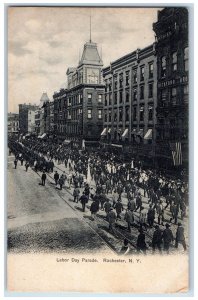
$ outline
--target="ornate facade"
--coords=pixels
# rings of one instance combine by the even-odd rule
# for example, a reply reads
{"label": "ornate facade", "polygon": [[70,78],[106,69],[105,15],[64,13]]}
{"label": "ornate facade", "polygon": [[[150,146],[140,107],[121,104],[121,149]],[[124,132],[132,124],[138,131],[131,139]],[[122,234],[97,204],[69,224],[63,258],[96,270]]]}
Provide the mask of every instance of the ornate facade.
{"label": "ornate facade", "polygon": [[187,149],[188,145],[188,114],[189,94],[188,90],[189,70],[188,28],[188,10],[183,7],[170,7],[158,12],[158,18],[157,22],[153,24],[153,29],[156,35],[157,73],[158,86],[157,115],[157,133],[156,138],[158,146],[157,148],[156,155],[161,163],[168,165],[173,164],[172,153],[170,145],[176,144],[176,143],[181,145],[181,160],[178,164],[185,165],[188,160],[188,153]]}

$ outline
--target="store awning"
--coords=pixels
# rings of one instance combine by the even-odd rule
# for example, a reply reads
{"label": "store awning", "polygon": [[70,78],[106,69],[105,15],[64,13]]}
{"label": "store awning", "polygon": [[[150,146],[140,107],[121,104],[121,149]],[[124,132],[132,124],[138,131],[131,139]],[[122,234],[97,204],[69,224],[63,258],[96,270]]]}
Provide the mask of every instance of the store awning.
{"label": "store awning", "polygon": [[144,139],[149,140],[147,139],[152,139],[152,129],[148,129],[148,130],[145,135],[144,138]]}
{"label": "store awning", "polygon": [[104,128],[101,134],[101,136],[105,136],[107,133],[107,128]]}
{"label": "store awning", "polygon": [[122,145],[115,144],[111,144],[111,146],[115,147],[122,148]]}
{"label": "store awning", "polygon": [[63,141],[63,144],[67,145],[71,143],[71,141],[66,139]]}
{"label": "store awning", "polygon": [[37,137],[42,139],[45,137],[46,137],[46,133],[44,133],[40,136]]}
{"label": "store awning", "polygon": [[126,128],[122,135],[122,137],[126,137],[128,134],[128,128]]}

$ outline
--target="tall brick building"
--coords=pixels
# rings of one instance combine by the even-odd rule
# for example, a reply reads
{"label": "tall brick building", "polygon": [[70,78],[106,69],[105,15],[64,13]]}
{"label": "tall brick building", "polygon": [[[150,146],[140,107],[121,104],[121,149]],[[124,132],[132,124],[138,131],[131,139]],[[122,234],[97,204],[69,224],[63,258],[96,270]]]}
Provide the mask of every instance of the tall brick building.
{"label": "tall brick building", "polygon": [[[187,165],[188,159],[188,112],[189,94],[188,90],[189,70],[188,62],[189,58],[188,53],[188,10],[183,7],[169,7],[158,12],[158,18],[157,22],[153,24],[153,29],[156,35],[157,70],[158,89],[157,112],[157,141],[156,156],[158,160],[158,164],[163,164],[167,166],[176,165]],[[172,145],[178,145],[180,152],[179,161],[173,161]]]}
{"label": "tall brick building", "polygon": [[136,156],[142,157],[147,156],[153,156],[153,144],[155,143],[156,133],[155,127],[156,123],[157,87],[157,68],[155,52],[155,43],[143,49],[138,49],[120,58],[113,62],[107,67],[103,69],[103,75],[105,83],[104,119],[104,129],[101,135],[104,147],[106,145],[119,148]]}
{"label": "tall brick building", "polygon": [[11,133],[18,133],[19,129],[19,114],[13,113],[8,113],[7,121],[8,129],[8,134]]}

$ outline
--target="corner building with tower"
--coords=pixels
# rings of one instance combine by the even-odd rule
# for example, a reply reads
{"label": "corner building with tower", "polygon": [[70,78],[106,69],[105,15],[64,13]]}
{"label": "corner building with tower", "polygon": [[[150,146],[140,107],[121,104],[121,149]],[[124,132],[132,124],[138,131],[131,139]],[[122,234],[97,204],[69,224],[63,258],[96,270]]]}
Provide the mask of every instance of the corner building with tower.
{"label": "corner building with tower", "polygon": [[102,72],[103,63],[98,51],[97,44],[90,41],[85,43],[82,56],[77,67],[76,68],[70,67],[66,71],[68,86],[66,90],[65,119],[65,136],[67,140],[72,140],[74,145],[78,145],[84,140],[86,146],[99,144],[100,136],[103,129],[103,106],[104,90],[105,88],[103,83]]}

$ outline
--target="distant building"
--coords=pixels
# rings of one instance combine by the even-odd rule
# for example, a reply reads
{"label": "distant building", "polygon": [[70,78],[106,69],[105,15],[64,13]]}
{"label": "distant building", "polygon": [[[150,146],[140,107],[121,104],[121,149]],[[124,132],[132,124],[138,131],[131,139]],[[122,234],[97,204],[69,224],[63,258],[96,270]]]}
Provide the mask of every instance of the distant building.
{"label": "distant building", "polygon": [[103,69],[103,75],[105,83],[104,120],[103,130],[101,136],[101,141],[104,146],[123,149],[123,150],[136,156],[147,158],[153,157],[153,145],[155,144],[156,134],[156,128],[155,130],[156,120],[157,92],[157,68],[155,52],[155,43],[143,49],[138,49],[120,58],[113,62],[107,67]]}
{"label": "distant building", "polygon": [[28,112],[28,133],[35,133],[35,110],[31,109],[29,109]]}
{"label": "distant building", "polygon": [[49,101],[45,103],[44,110],[45,129],[46,134],[52,138],[53,138],[54,130],[54,101],[49,102]]}
{"label": "distant building", "polygon": [[25,133],[33,132],[34,124],[32,123],[34,119],[33,114],[34,116],[34,112],[38,109],[38,106],[37,105],[27,104],[19,104],[19,129],[20,133],[26,134]]}
{"label": "distant building", "polygon": [[55,92],[53,96],[54,102],[54,135],[57,140],[62,141],[66,139],[66,127],[67,109],[66,111],[67,105],[67,97],[66,90],[61,88],[59,92]]}
{"label": "distant building", "polygon": [[[158,146],[156,150],[156,155],[158,160],[158,164],[162,164],[168,167],[182,165],[187,167],[188,163],[188,118],[189,96],[188,86],[189,80],[189,59],[188,36],[188,10],[184,7],[169,7],[158,12],[158,18],[157,22],[153,24],[153,29],[156,35],[156,47],[158,74],[158,90],[157,113],[157,135],[156,137]],[[174,160],[174,155],[176,156]]]}
{"label": "distant building", "polygon": [[43,92],[42,96],[41,97],[39,106],[36,111],[35,114],[35,128],[36,134],[39,136],[43,136],[41,135],[46,134],[46,121],[45,114],[46,116],[45,110],[46,102],[47,104],[50,100],[46,92]]}
{"label": "distant building", "polygon": [[8,113],[7,126],[8,124],[8,134],[11,133],[18,133],[19,131],[19,114],[15,113]]}
{"label": "distant building", "polygon": [[40,134],[40,109],[37,109],[35,112],[35,132],[37,136]]}

